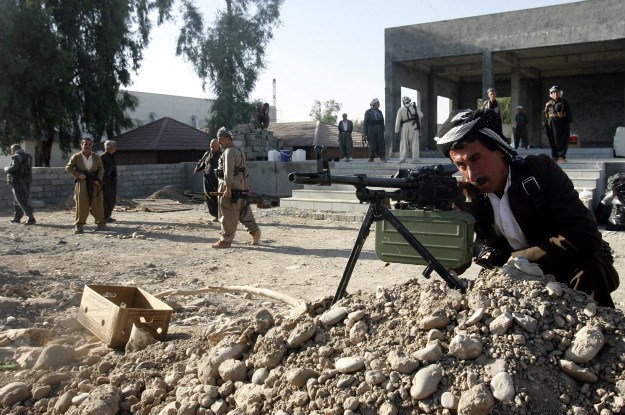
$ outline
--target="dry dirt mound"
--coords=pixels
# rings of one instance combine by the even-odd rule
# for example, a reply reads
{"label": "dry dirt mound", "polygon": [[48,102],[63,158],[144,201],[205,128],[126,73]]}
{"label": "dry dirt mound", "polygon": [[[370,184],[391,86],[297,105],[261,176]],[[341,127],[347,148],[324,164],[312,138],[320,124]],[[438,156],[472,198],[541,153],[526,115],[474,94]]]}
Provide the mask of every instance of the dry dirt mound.
{"label": "dry dirt mound", "polygon": [[352,293],[329,310],[327,299],[316,301],[303,313],[262,309],[253,317],[221,320],[191,337],[172,336],[172,340],[125,354],[100,347],[83,354],[84,347],[76,351],[77,336],[64,338],[72,357],[59,368],[49,368],[40,363],[46,350],[31,351],[31,362],[40,368],[16,371],[13,382],[0,391],[1,413],[102,414],[396,414],[608,414],[625,412],[624,334],[625,322],[621,311],[599,307],[583,293],[573,291],[543,276],[532,276],[533,266],[518,262],[473,280],[464,294],[437,281],[420,284],[415,280],[393,287],[379,288],[375,294]]}

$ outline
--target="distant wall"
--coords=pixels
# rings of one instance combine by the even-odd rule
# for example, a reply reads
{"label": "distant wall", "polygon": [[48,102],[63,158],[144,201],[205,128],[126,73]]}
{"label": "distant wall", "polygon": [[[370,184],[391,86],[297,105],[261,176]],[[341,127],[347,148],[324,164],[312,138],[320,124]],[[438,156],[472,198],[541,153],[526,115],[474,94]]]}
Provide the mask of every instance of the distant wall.
{"label": "distant wall", "polygon": [[[146,165],[118,166],[118,196],[129,199],[146,197],[166,186],[172,185],[196,192],[202,192],[202,173],[192,175],[196,163],[179,163],[175,164],[158,164]],[[254,193],[281,197],[290,196],[293,188],[303,188],[288,181],[288,173],[293,171],[306,172],[316,172],[316,165],[315,161],[291,162],[259,162],[249,161],[248,166],[250,174],[250,187]],[[31,186],[31,200],[43,201],[46,206],[56,206],[73,197],[74,182],[72,177],[61,167],[46,168],[37,166],[33,171],[33,182]],[[12,208],[13,200],[10,188],[5,180],[0,180],[0,209]]]}

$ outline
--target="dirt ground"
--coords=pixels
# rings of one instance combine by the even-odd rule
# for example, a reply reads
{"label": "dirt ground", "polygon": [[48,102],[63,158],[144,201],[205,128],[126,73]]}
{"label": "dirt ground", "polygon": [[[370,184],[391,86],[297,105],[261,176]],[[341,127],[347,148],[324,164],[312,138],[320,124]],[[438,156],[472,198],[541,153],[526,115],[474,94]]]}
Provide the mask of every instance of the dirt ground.
{"label": "dirt ground", "polygon": [[[173,289],[195,289],[210,285],[249,285],[273,290],[308,301],[334,295],[342,275],[361,224],[353,222],[318,220],[301,216],[300,212],[281,208],[255,209],[255,215],[262,231],[261,245],[250,245],[251,238],[240,226],[231,249],[213,250],[210,245],[219,239],[219,224],[211,221],[204,205],[189,203],[190,210],[158,213],[146,211],[140,208],[117,210],[113,216],[118,219],[104,232],[94,232],[95,225],[88,224],[84,235],[73,235],[73,209],[36,211],[37,226],[26,226],[9,223],[10,216],[5,213],[0,220],[0,254],[2,258],[0,269],[15,277],[18,284],[49,284],[59,280],[76,282],[78,286],[82,284],[118,284],[140,287],[152,293]],[[378,260],[374,252],[375,235],[372,228],[353,273],[348,288],[350,292],[357,290],[374,292],[377,286],[390,286],[415,278],[422,278],[423,266],[389,263]],[[616,269],[625,276],[625,233],[603,230],[603,235],[615,251]],[[625,309],[625,283],[612,295],[618,308]],[[245,301],[226,301],[230,313],[241,313],[246,306]],[[474,278],[481,268],[473,264],[462,277]],[[431,278],[440,278],[434,272]]]}

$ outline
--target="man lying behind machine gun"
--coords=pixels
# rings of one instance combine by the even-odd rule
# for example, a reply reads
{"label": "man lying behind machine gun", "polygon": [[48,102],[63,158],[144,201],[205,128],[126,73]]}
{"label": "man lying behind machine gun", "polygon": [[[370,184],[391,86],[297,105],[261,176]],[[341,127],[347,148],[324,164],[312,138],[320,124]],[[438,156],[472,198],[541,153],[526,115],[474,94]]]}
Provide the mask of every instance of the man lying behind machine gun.
{"label": "man lying behind machine gun", "polygon": [[[458,268],[465,269],[470,265],[473,236],[473,218],[467,213],[451,210],[452,202],[457,200],[460,194],[457,180],[453,175],[458,169],[452,165],[424,166],[413,170],[401,169],[390,178],[368,177],[363,174],[351,176],[332,176],[323,155],[325,150],[316,146],[318,171],[314,173],[289,173],[289,180],[295,183],[324,185],[339,184],[350,184],[356,188],[356,195],[361,203],[368,203],[369,207],[333,301],[338,301],[344,293],[373,221],[380,222],[376,227],[376,254],[382,261],[427,265],[423,273],[427,279],[434,270],[452,288],[463,290],[466,285],[448,270]],[[386,199],[394,200],[394,210],[390,211],[385,205]],[[424,243],[420,242],[417,236],[423,237]]]}
{"label": "man lying behind machine gun", "polygon": [[437,148],[457,166],[472,192],[471,203],[464,204],[476,219],[476,234],[485,244],[476,262],[484,266],[502,266],[511,257],[522,257],[539,266],[544,273],[553,275],[557,281],[588,294],[601,306],[615,307],[609,293],[618,287],[620,277],[614,268],[610,247],[603,241],[592,213],[581,201],[570,178],[550,157],[540,154],[519,158],[503,136],[500,116],[491,110],[462,110],[453,112],[441,128],[437,143]]}

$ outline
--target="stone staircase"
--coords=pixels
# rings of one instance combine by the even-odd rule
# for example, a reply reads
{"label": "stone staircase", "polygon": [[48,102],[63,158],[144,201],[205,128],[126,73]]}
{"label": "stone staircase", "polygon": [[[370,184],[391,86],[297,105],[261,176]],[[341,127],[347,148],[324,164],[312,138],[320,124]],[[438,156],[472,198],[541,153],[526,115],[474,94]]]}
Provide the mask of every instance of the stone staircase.
{"label": "stone staircase", "polygon": [[[612,148],[570,148],[567,154],[568,162],[560,165],[571,179],[582,200],[588,208],[594,212],[605,190],[606,176],[606,163],[615,161]],[[301,189],[293,190],[291,198],[281,198],[280,206],[318,212],[337,212],[355,216],[364,215],[368,208],[368,204],[361,204],[355,194],[355,188],[350,185],[335,184],[330,186],[303,185]],[[350,176],[357,174],[365,174],[370,177],[389,177],[400,168],[413,168],[424,165],[448,164],[449,160],[441,157],[439,152],[426,152],[417,164],[409,162],[400,164],[398,159],[388,159],[387,163],[374,162],[369,164],[366,159],[356,159],[349,162],[329,162],[331,175]],[[550,154],[549,149],[528,149],[518,151],[521,156],[540,153]],[[616,162],[625,162],[622,158]],[[625,163],[621,164],[625,170]]]}

